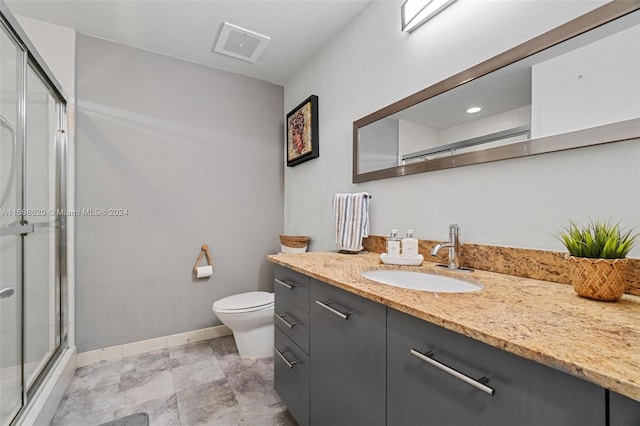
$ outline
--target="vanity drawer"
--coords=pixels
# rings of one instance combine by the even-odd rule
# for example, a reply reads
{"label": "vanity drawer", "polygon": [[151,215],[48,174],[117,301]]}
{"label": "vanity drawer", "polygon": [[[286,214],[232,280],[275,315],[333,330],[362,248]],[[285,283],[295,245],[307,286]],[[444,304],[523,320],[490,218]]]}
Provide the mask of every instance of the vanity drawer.
{"label": "vanity drawer", "polygon": [[292,270],[278,265],[274,265],[274,291],[276,300],[280,298],[288,298],[294,304],[299,307],[305,312],[309,312],[309,297],[310,277]]}
{"label": "vanity drawer", "polygon": [[387,425],[419,424],[426,417],[432,425],[455,425],[498,426],[529,425],[533,426],[566,425],[605,426],[605,392],[601,387],[535,362],[517,356],[389,308],[387,314]]}
{"label": "vanity drawer", "polygon": [[608,424],[611,426],[631,426],[640,424],[640,402],[629,398],[612,391],[609,391],[610,417],[610,421]]}
{"label": "vanity drawer", "polygon": [[299,307],[293,304],[289,298],[281,297],[277,297],[275,303],[274,321],[276,326],[307,353],[309,353],[309,313],[305,312]]}
{"label": "vanity drawer", "polygon": [[276,327],[275,332],[274,373],[274,386],[276,391],[286,406],[300,426],[309,424],[309,393],[310,357],[306,354],[283,333]]}

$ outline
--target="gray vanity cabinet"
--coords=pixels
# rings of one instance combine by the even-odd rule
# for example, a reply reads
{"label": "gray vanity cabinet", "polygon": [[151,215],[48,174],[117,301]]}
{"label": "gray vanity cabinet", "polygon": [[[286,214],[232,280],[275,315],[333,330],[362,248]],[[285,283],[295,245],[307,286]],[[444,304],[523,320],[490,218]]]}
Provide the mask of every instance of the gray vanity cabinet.
{"label": "gray vanity cabinet", "polygon": [[293,416],[301,426],[309,425],[309,390],[310,368],[309,343],[309,299],[310,277],[280,266],[274,266],[274,284],[275,302],[274,313],[275,335],[274,368],[274,388]]}
{"label": "gray vanity cabinet", "polygon": [[422,425],[561,426],[640,426],[640,403],[578,378],[403,313],[283,267],[274,266],[275,320],[274,384],[277,392],[299,425],[330,426]]}
{"label": "gray vanity cabinet", "polygon": [[386,310],[384,306],[316,280],[311,279],[310,316],[310,351],[312,358],[310,379],[311,383],[310,403],[311,425],[352,426],[362,425],[373,426],[385,424],[386,389],[385,384],[386,349]]}
{"label": "gray vanity cabinet", "polygon": [[614,392],[610,391],[609,394],[609,403],[610,419],[609,426],[636,426],[640,425],[640,402],[634,400]]}
{"label": "gray vanity cabinet", "polygon": [[[601,426],[606,424],[605,389],[564,373],[512,354],[397,311],[388,308],[387,321],[387,425],[483,425],[500,426],[526,425],[531,426],[563,425]],[[470,384],[461,379],[457,372],[469,377]]]}

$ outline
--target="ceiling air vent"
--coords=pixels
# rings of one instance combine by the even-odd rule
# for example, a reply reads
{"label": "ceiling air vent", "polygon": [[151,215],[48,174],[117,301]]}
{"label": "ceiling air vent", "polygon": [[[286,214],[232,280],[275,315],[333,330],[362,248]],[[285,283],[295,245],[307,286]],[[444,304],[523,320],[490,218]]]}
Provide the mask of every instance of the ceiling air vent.
{"label": "ceiling air vent", "polygon": [[265,36],[255,32],[224,22],[218,39],[214,47],[213,51],[250,62],[254,63],[266,47],[267,43],[270,41],[270,37]]}

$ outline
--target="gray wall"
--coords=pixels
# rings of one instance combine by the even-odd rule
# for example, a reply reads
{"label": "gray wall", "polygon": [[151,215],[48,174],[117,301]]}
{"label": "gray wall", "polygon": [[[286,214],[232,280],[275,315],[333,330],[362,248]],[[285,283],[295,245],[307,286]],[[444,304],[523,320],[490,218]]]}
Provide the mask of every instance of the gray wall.
{"label": "gray wall", "polygon": [[[128,209],[128,215],[121,217],[78,217],[76,232],[76,326],[79,352],[212,326],[220,323],[211,311],[211,305],[216,299],[236,293],[261,289],[271,291],[270,268],[264,256],[279,249],[278,236],[283,227],[283,91],[282,87],[79,34],[77,38],[76,92],[77,96],[77,209],[117,208]],[[209,244],[215,266],[211,279],[195,280],[191,272],[202,243]]]}
{"label": "gray wall", "polygon": [[[299,70],[285,85],[285,111],[290,110],[310,93],[318,94],[322,156],[317,159],[285,170],[285,232],[291,234],[302,234],[311,236],[311,250],[335,250],[335,234],[331,201],[336,192],[367,192],[373,196],[370,206],[370,235],[387,235],[392,228],[413,230],[419,239],[447,240],[449,223],[461,225],[461,242],[564,251],[563,245],[552,235],[571,220],[584,223],[590,218],[608,220],[630,227],[640,225],[640,143],[636,140],[382,180],[352,185],[352,122],[549,30],[598,6],[602,1],[479,1],[458,2],[410,34],[400,32],[400,11],[403,0],[372,2],[338,35]],[[596,170],[599,176],[615,176],[615,179],[591,179],[587,185],[574,184],[574,176],[582,176],[585,170]],[[314,191],[304,190],[319,180],[323,185]],[[640,247],[636,247],[630,257],[640,257]]]}

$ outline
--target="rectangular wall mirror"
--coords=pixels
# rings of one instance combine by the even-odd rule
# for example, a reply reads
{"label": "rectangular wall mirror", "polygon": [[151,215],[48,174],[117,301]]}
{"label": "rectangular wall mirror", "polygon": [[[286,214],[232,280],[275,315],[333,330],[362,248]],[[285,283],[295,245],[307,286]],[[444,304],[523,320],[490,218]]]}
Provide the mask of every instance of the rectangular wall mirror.
{"label": "rectangular wall mirror", "polygon": [[613,1],[514,48],[358,120],[353,123],[353,183],[361,182],[525,156],[638,138],[640,134],[640,9],[640,1]]}

